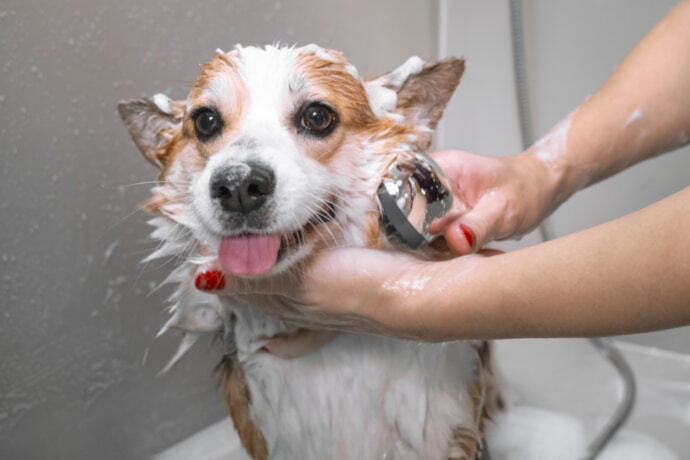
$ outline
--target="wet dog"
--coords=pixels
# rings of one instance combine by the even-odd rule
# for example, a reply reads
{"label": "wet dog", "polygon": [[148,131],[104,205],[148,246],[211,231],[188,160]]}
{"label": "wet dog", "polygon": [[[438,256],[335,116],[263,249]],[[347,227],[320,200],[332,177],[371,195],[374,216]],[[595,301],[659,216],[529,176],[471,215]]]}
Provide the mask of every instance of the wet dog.
{"label": "wet dog", "polygon": [[225,388],[230,411],[245,449],[255,459],[478,459],[486,417],[499,402],[492,369],[488,342],[423,343],[354,333],[334,333],[300,327],[298,311],[286,322],[282,302],[258,308],[244,299],[220,294],[226,278],[268,278],[297,268],[319,249],[341,245],[386,248],[388,243],[380,230],[376,191],[388,166],[429,148],[433,131],[464,70],[464,60],[451,58],[429,65],[414,56],[392,72],[366,81],[340,52],[310,45],[302,47],[236,47],[228,53],[220,51],[204,66],[185,100],[174,101],[163,95],[120,103],[119,111],[140,151],[160,169],[159,184],[143,207],[155,215],[153,236],[162,242],[151,258],[175,255],[181,262],[169,278],[179,286],[173,298],[173,315],[166,327],[182,329],[186,334],[178,356],[202,333],[222,330],[226,343]]}

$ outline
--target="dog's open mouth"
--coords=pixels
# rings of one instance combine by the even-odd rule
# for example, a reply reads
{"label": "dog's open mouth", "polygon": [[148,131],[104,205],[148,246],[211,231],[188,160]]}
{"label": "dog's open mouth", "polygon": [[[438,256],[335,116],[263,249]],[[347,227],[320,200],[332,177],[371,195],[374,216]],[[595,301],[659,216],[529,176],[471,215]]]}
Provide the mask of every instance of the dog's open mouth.
{"label": "dog's open mouth", "polygon": [[272,234],[246,233],[223,237],[218,252],[218,259],[224,272],[236,276],[257,276],[269,271],[290,251],[294,250],[305,241],[306,236],[313,228],[331,221],[335,218],[335,204],[329,200],[324,207],[312,216],[307,223],[297,230],[283,234]]}

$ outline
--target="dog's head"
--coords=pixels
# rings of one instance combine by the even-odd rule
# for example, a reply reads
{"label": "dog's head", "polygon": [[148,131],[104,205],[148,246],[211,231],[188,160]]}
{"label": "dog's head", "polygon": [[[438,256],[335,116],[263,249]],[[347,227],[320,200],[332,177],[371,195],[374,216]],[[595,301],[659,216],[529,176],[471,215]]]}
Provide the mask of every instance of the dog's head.
{"label": "dog's head", "polygon": [[215,58],[204,66],[185,100],[173,101],[160,93],[152,98],[120,102],[119,111],[139,149],[150,162],[160,168],[160,184],[144,207],[182,226],[208,255],[216,256],[226,272],[236,276],[270,275],[289,268],[320,245],[381,245],[375,192],[390,163],[429,148],[433,131],[464,70],[464,60],[450,58],[428,66],[415,56],[388,74],[366,82],[339,52],[310,45],[303,47],[237,47],[228,53],[219,50]]}

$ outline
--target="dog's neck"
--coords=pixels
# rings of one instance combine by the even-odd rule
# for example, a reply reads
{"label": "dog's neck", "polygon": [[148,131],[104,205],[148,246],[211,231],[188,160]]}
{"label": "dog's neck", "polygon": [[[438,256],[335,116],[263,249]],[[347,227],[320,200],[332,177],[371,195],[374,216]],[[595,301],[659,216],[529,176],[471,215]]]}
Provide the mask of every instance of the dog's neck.
{"label": "dog's neck", "polygon": [[[223,332],[226,342],[225,353],[236,354],[240,360],[253,353],[267,352],[286,359],[297,357],[314,351],[329,341],[336,335],[332,332],[305,328],[286,322],[271,311],[278,311],[277,305],[274,309],[269,305],[264,309],[238,298],[221,297],[213,293],[198,290],[194,284],[194,275],[199,267],[207,263],[212,257],[195,248],[198,254],[188,256],[171,274],[162,284],[176,284],[176,289],[169,298],[172,316],[158,335],[168,330],[178,330],[184,334],[178,350],[164,370],[168,369],[177,362],[196,341],[203,334]],[[160,242],[158,249],[146,259],[148,261],[173,255],[179,255],[181,248],[189,247],[193,237],[173,215],[151,219],[149,223],[156,228],[151,236]]]}
{"label": "dog's neck", "polygon": [[277,318],[250,305],[244,305],[240,306],[235,302],[228,300],[227,305],[236,321],[234,338],[238,356],[240,360],[251,353],[269,353],[284,359],[292,359],[313,352],[333,339],[338,334],[333,331],[313,329],[291,325]]}

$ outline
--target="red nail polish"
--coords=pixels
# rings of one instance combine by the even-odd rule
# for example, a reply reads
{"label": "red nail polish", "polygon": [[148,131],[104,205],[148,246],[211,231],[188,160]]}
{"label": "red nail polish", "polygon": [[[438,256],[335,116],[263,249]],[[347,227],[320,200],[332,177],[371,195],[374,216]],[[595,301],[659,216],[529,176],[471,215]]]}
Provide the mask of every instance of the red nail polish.
{"label": "red nail polish", "polygon": [[471,248],[473,247],[474,239],[472,233],[469,228],[463,225],[460,226],[460,227]]}
{"label": "red nail polish", "polygon": [[195,287],[200,290],[207,291],[219,289],[223,289],[225,286],[225,280],[224,276],[222,272],[218,270],[209,270],[204,272],[197,274],[195,281]]}

